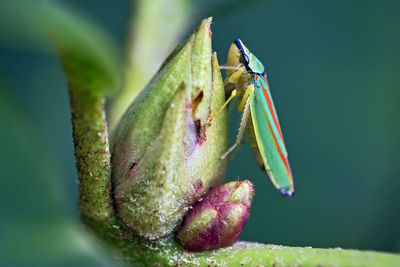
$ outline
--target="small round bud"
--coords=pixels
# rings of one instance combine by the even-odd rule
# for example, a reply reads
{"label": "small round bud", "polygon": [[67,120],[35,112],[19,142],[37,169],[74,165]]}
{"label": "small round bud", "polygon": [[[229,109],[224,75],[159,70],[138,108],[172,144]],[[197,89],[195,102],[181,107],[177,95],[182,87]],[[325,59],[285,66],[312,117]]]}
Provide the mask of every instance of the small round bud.
{"label": "small round bud", "polygon": [[248,218],[253,194],[254,193],[252,184],[247,181],[232,182],[222,185],[211,190],[200,200],[194,204],[192,209],[186,215],[180,228],[176,235],[181,245],[188,250],[193,251],[200,251],[211,250],[232,245],[237,241]]}

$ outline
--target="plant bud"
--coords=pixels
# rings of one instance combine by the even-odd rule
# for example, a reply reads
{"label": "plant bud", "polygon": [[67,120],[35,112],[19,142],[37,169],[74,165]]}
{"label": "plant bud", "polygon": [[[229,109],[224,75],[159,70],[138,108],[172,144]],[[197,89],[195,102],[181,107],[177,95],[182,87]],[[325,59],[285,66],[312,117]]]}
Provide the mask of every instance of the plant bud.
{"label": "plant bud", "polygon": [[192,251],[200,251],[211,250],[232,245],[237,241],[248,218],[253,194],[254,193],[252,184],[247,181],[232,182],[222,185],[211,190],[200,200],[194,204],[185,217],[181,226],[176,235],[181,245],[186,249]]}
{"label": "plant bud", "polygon": [[225,162],[220,160],[220,156],[227,150],[227,115],[225,111],[216,118],[211,126],[208,123],[209,119],[216,114],[225,101],[224,87],[216,56],[211,49],[211,34],[210,27],[211,19],[206,19],[182,47],[173,52],[147,87],[135,100],[122,119],[112,136],[112,179],[115,203],[118,215],[125,224],[142,236],[152,240],[163,237],[174,232],[181,221],[188,208],[211,187],[221,184],[225,171]]}

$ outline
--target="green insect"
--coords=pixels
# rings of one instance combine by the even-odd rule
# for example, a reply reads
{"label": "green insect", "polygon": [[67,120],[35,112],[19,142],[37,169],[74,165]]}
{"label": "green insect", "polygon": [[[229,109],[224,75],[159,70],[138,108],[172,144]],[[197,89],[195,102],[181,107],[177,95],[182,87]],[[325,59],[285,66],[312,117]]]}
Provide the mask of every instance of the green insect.
{"label": "green insect", "polygon": [[256,159],[257,164],[264,170],[271,181],[283,196],[291,196],[295,194],[295,188],[281,129],[276,111],[271,95],[263,64],[246,48],[240,39],[236,39],[231,46],[228,55],[228,59],[227,66],[221,68],[227,70],[227,77],[225,83],[226,87],[234,87],[231,95],[221,110],[237,95],[242,96],[238,106],[239,112],[243,112],[235,144],[221,157],[224,158],[239,145],[247,124],[252,149]]}

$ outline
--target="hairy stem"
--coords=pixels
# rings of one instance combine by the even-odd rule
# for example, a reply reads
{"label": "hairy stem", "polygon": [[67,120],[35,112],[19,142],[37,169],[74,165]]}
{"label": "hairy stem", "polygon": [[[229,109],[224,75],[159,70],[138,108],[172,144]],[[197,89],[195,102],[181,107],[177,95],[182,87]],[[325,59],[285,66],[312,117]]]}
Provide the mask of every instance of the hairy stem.
{"label": "hairy stem", "polygon": [[188,259],[192,259],[196,262],[203,266],[211,265],[218,266],[310,266],[397,266],[400,262],[399,256],[387,253],[373,252],[365,252],[357,250],[344,250],[339,248],[325,249],[319,249],[308,247],[288,247],[276,245],[269,245],[247,242],[238,242],[230,248],[222,249],[212,252],[205,252],[188,256]]}
{"label": "hairy stem", "polygon": [[99,94],[77,88],[80,85],[75,84],[69,78],[69,88],[71,111],[72,115],[73,135],[76,163],[78,173],[80,197],[79,199],[80,209],[83,218],[98,222],[107,222],[113,215],[110,178],[111,170],[107,125],[104,112],[104,99]]}
{"label": "hairy stem", "polygon": [[322,249],[307,247],[289,247],[277,245],[268,245],[251,242],[238,242],[232,246],[212,251],[198,252],[187,252],[178,245],[175,240],[171,237],[154,242],[147,241],[133,237],[129,240],[124,240],[120,238],[109,239],[109,243],[114,247],[119,259],[131,266],[294,266],[400,266],[400,256],[394,254],[370,251],[351,250],[336,248]]}

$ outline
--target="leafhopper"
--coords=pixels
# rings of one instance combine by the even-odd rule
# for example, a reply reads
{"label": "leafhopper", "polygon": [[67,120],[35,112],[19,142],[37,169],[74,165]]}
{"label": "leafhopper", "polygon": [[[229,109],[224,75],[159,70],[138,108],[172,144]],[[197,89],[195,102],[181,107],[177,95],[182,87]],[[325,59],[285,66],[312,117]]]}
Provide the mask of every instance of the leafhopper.
{"label": "leafhopper", "polygon": [[226,90],[231,91],[231,95],[223,107],[236,96],[240,97],[238,104],[238,109],[242,114],[239,130],[234,145],[222,156],[222,160],[239,145],[243,136],[245,130],[247,127],[251,145],[257,163],[260,167],[267,175],[275,187],[282,195],[290,197],[295,194],[295,188],[291,169],[288,160],[288,156],[277,114],[271,94],[264,66],[246,47],[240,39],[236,39],[231,46],[228,55],[227,66],[220,67],[227,70],[227,77],[225,81]]}

